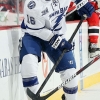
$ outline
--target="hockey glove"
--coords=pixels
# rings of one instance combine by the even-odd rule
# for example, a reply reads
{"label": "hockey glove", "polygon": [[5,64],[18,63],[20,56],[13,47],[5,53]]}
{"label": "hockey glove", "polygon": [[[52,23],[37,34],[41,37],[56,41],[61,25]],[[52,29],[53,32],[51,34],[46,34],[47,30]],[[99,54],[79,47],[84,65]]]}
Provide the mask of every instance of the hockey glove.
{"label": "hockey glove", "polygon": [[[78,14],[81,16],[86,15],[87,17],[91,17],[92,13],[95,11],[94,8],[90,2],[87,2],[84,6],[79,9],[78,10]],[[76,4],[77,4],[82,1],[80,0],[76,0]]]}
{"label": "hockey glove", "polygon": [[62,52],[65,48],[66,49],[69,51],[72,50],[72,44],[71,44],[67,41],[66,40],[61,38],[61,36],[60,36],[56,34],[56,35],[53,36],[49,42],[50,45],[55,49],[59,48]]}

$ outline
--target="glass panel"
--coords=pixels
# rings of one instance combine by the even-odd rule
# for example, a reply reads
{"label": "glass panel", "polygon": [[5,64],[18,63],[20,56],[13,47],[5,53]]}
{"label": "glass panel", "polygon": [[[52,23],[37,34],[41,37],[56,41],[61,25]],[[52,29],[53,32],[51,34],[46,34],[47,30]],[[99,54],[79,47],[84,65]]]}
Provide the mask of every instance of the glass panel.
{"label": "glass panel", "polygon": [[20,0],[19,3],[18,7],[19,11],[19,21],[18,19],[19,23],[20,25],[23,19],[23,12],[24,4],[25,0]]}
{"label": "glass panel", "polygon": [[23,14],[23,5],[25,0],[0,0],[0,26],[7,26],[18,25],[20,21],[21,21],[23,17],[22,18]]}

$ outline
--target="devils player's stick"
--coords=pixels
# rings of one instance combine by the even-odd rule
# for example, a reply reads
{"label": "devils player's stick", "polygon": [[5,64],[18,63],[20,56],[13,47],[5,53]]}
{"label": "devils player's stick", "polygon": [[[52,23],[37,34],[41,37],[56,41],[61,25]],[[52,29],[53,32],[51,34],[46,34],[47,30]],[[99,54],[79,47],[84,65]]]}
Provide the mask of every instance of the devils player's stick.
{"label": "devils player's stick", "polygon": [[[54,65],[51,70],[42,84],[37,93],[35,96],[36,100],[39,100],[37,98],[39,97],[40,93],[49,79],[52,74],[53,73],[55,69],[58,65],[65,53],[66,52],[68,51],[65,49],[60,56],[57,61]],[[77,32],[81,25],[83,21],[86,17],[87,16],[83,16],[80,21],[72,35],[70,39],[69,38],[69,43],[71,43]],[[29,96],[30,94],[29,89],[27,90],[28,94]],[[40,100],[42,100],[41,98]]]}
{"label": "devils player's stick", "polygon": [[53,94],[64,86],[68,83],[78,75],[86,69],[91,65],[100,59],[100,55],[97,56],[87,64],[79,70],[69,78],[60,85],[53,90],[51,92],[44,96],[40,97],[41,96],[36,97],[36,95],[32,93],[29,89],[27,89],[27,93],[31,99],[32,97],[33,99],[34,100],[45,100]]}

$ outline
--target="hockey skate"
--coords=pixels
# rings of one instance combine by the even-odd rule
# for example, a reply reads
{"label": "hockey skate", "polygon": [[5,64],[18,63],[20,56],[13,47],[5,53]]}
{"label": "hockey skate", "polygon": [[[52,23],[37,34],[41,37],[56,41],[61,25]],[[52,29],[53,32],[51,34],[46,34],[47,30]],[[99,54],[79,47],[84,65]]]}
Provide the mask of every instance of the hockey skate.
{"label": "hockey skate", "polygon": [[63,99],[61,100],[65,100],[65,94],[63,94],[61,98]]}
{"label": "hockey skate", "polygon": [[98,55],[96,54],[97,48],[97,43],[90,43],[89,46],[89,50],[88,48],[90,55],[89,53],[90,57],[91,58],[92,58]]}

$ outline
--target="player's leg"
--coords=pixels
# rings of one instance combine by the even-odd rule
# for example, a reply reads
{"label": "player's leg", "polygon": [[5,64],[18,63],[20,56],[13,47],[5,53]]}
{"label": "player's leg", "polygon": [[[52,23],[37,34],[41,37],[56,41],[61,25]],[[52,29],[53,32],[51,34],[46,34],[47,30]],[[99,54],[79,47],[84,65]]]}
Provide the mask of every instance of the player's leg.
{"label": "player's leg", "polygon": [[[24,86],[26,92],[27,86],[35,95],[38,89],[39,84],[37,75],[38,67],[38,57],[32,54],[28,54],[24,56],[22,62],[21,69],[21,73],[23,82],[23,86]],[[28,99],[29,100],[32,100],[30,99],[29,98],[28,96]]]}
{"label": "player's leg", "polygon": [[[71,77],[75,72],[76,74],[76,65],[75,60],[73,56],[72,52],[69,52],[65,54],[62,60],[59,65],[56,69],[56,71],[60,73],[60,75],[62,82],[66,80]],[[76,76],[75,78],[68,83],[63,87],[63,90],[65,95],[65,99],[63,100],[77,100],[77,96],[78,86],[78,80]]]}
{"label": "player's leg", "polygon": [[[78,86],[78,81],[77,77],[75,78],[68,83],[63,87],[64,95],[62,96],[62,100],[77,100],[77,96]],[[75,73],[76,73],[76,69],[75,68],[72,68],[68,69],[64,71],[59,72],[61,76],[62,81],[64,81],[70,77]]]}
{"label": "player's leg", "polygon": [[[92,15],[89,19],[88,17],[87,20],[89,26],[88,30],[89,40],[89,49],[90,57],[92,57],[96,56],[95,52],[96,54],[96,48],[99,48],[97,46],[99,34],[99,15],[95,12],[94,11]],[[94,7],[96,11],[98,8],[98,3],[97,5],[96,1],[91,1],[91,3]]]}
{"label": "player's leg", "polygon": [[[30,34],[25,34],[25,35],[22,39],[22,47],[20,51],[20,55],[21,71],[22,79],[23,83],[23,87],[24,87],[26,91],[27,87],[28,87],[35,95],[38,89],[39,84],[37,75],[38,67],[38,61],[40,61],[41,55],[41,51],[40,40],[36,38],[29,35]],[[29,98],[28,96],[28,100],[32,100]]]}
{"label": "player's leg", "polygon": [[[67,53],[66,52],[64,56],[57,67],[55,71],[59,73],[60,73],[61,77],[62,82],[63,81],[67,80],[67,78],[70,78],[76,71],[76,65],[74,57],[72,51],[71,51]],[[78,81],[77,77],[75,78],[63,87],[63,88],[65,95],[65,100],[77,100],[77,96],[78,86]],[[58,58],[62,52],[58,49],[56,50],[52,49],[54,48],[49,48],[49,45],[47,49],[46,48],[46,53],[47,53],[49,57],[52,61],[54,64],[58,59]]]}

